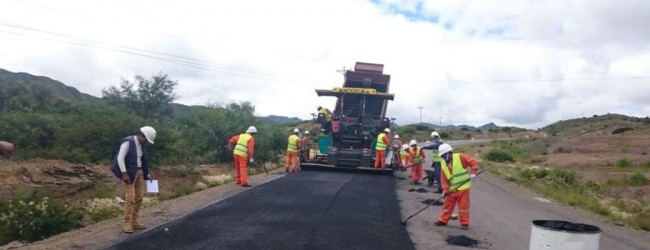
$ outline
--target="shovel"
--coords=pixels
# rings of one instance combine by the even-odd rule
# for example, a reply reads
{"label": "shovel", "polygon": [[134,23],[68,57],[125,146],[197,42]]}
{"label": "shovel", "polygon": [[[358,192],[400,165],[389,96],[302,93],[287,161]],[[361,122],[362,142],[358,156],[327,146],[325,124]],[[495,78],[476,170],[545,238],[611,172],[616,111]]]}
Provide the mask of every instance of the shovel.
{"label": "shovel", "polygon": [[[439,201],[445,197],[444,195],[442,196],[436,200],[430,203],[426,206],[417,212],[412,215],[408,217],[403,221],[400,223],[404,226],[406,226],[407,221],[411,218],[415,216],[423,211],[432,205],[437,203]],[[467,179],[459,184],[458,186],[449,192],[450,193],[455,192],[457,188],[458,188],[470,181],[471,181],[471,179]],[[483,172],[485,170],[482,170],[477,173],[477,176]]]}

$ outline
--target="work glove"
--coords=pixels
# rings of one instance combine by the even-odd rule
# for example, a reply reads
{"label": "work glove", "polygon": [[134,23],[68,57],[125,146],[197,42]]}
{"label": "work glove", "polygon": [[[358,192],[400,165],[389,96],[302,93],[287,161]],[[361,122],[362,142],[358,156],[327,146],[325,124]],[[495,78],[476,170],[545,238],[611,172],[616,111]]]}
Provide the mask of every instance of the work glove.
{"label": "work glove", "polygon": [[252,158],[250,159],[249,160],[250,163],[254,163],[254,159]]}
{"label": "work glove", "polygon": [[470,178],[473,183],[476,176],[476,174],[470,174]]}
{"label": "work glove", "polygon": [[442,197],[445,198],[450,194],[446,192],[443,192]]}
{"label": "work glove", "polygon": [[232,152],[233,150],[233,148],[231,147],[227,147],[228,151]]}

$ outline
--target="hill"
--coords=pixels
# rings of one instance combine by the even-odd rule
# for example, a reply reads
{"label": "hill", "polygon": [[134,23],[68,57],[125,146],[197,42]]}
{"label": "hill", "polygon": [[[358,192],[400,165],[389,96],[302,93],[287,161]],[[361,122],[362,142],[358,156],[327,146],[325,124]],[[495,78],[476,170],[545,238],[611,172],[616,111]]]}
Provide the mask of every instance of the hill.
{"label": "hill", "polygon": [[26,73],[14,73],[0,68],[0,110],[4,111],[27,110],[47,110],[53,108],[61,107],[76,102],[83,102],[85,101],[96,102],[101,99],[84,93],[79,92],[76,88],[70,87],[60,82],[44,76],[36,76]]}
{"label": "hill", "polygon": [[553,136],[570,136],[593,135],[629,134],[627,135],[640,134],[650,134],[650,117],[640,118],[617,114],[608,114],[604,115],[595,115],[591,117],[586,117],[561,121],[554,123],[542,128],[541,130]]}
{"label": "hill", "polygon": [[303,122],[303,120],[296,117],[292,117],[280,116],[271,115],[269,116],[260,117],[261,120],[268,124],[274,125],[279,124],[297,124]]}

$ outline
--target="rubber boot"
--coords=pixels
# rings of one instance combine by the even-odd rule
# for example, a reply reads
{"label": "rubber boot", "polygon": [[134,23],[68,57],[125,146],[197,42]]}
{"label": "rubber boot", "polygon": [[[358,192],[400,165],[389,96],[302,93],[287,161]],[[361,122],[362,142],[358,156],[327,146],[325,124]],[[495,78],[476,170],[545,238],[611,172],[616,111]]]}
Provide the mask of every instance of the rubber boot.
{"label": "rubber boot", "polygon": [[147,228],[147,226],[138,222],[139,212],[140,206],[135,206],[133,207],[132,220],[132,229],[137,230],[142,230]]}

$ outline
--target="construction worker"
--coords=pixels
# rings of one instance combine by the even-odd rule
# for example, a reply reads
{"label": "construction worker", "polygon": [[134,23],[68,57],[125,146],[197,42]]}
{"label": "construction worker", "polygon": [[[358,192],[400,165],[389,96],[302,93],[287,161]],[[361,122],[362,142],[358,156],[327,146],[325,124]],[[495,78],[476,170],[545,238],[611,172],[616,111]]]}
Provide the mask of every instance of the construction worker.
{"label": "construction worker", "polygon": [[[236,177],[235,178],[237,184],[243,187],[249,187],[253,186],[248,183],[247,172],[248,163],[254,163],[254,148],[255,142],[254,137],[257,132],[256,127],[250,126],[245,133],[238,135],[233,136],[228,142],[228,148],[232,150],[234,159]],[[233,145],[235,146],[233,151]]]}
{"label": "construction worker", "polygon": [[441,163],[442,175],[442,179],[443,197],[445,197],[443,208],[438,220],[435,224],[437,226],[446,226],[451,216],[457,202],[458,204],[459,220],[461,225],[461,229],[468,229],[470,221],[470,190],[472,181],[478,172],[478,163],[475,159],[468,155],[463,153],[453,153],[452,148],[449,144],[443,144],[438,147],[439,155],[444,159]]}
{"label": "construction worker", "polygon": [[411,140],[409,144],[410,145],[409,152],[409,160],[411,163],[411,172],[410,176],[412,180],[412,184],[416,185],[420,185],[420,180],[422,177],[422,168],[425,161],[425,155],[421,148],[417,143],[416,140]]}
{"label": "construction worker", "polygon": [[148,168],[147,151],[145,145],[149,143],[153,144],[156,137],[156,132],[154,128],[149,126],[145,126],[140,129],[140,134],[127,137],[123,139],[120,145],[119,150],[111,164],[111,169],[115,176],[121,179],[124,184],[124,202],[123,211],[124,219],[123,232],[128,233],[132,233],[137,230],[147,229],[147,226],[138,222],[139,212],[145,191],[145,180],[153,180],[153,177]]}
{"label": "construction worker", "polygon": [[403,171],[405,171],[407,167],[410,163],[408,160],[409,160],[409,154],[408,149],[409,151],[409,145],[405,144],[403,144],[401,148],[400,153],[401,164],[400,169]]}
{"label": "construction worker", "polygon": [[312,144],[309,131],[307,130],[306,129],[303,136],[301,139],[301,145],[302,157],[302,161],[310,161],[310,153],[312,145]]}
{"label": "construction worker", "polygon": [[380,166],[383,171],[386,167],[386,150],[391,144],[388,138],[388,136],[390,133],[390,129],[386,127],[377,137],[375,148],[376,153],[375,155],[375,159],[374,168],[379,168]]}
{"label": "construction worker", "polygon": [[317,121],[322,124],[321,125],[321,132],[322,130],[324,134],[329,134],[331,131],[331,127],[332,117],[333,113],[328,109],[321,106],[318,106],[317,111],[318,109],[318,116]]}
{"label": "construction worker", "polygon": [[293,134],[288,137],[288,144],[287,151],[285,159],[285,172],[296,172],[297,168],[298,154],[298,150],[301,146],[301,141],[299,135],[298,137],[299,131],[298,127],[293,130]]}
{"label": "construction worker", "polygon": [[426,146],[421,149],[426,150],[433,150],[432,157],[432,164],[430,169],[425,169],[425,172],[427,175],[426,179],[428,179],[428,186],[433,186],[435,179],[437,184],[437,188],[433,193],[442,193],[441,176],[441,162],[444,160],[439,156],[438,147],[444,143],[441,139],[439,133],[435,131],[433,131],[430,136],[432,143],[431,145]]}

